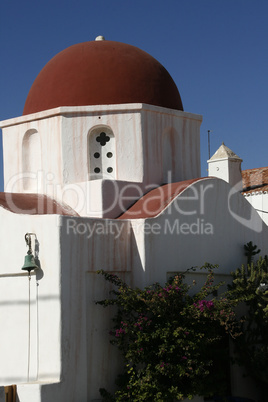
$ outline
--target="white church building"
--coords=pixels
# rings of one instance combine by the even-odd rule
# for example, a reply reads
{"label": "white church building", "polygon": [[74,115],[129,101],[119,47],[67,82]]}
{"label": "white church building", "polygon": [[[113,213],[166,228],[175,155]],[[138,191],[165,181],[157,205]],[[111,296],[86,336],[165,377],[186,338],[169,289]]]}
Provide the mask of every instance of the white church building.
{"label": "white church building", "polygon": [[[98,37],[93,41],[77,44],[62,51],[48,62],[33,83],[25,103],[23,115],[2,122],[4,165],[4,192],[0,194],[0,250],[2,263],[0,267],[0,342],[2,353],[0,361],[0,402],[4,401],[5,386],[16,384],[18,400],[22,402],[71,402],[100,401],[99,387],[111,388],[120,369],[116,348],[109,344],[110,313],[94,302],[108,296],[108,286],[96,271],[102,269],[116,273],[132,285],[143,287],[157,281],[164,283],[170,275],[207,262],[220,265],[218,277],[227,280],[230,272],[245,262],[243,246],[250,241],[258,245],[264,255],[268,253],[268,226],[242,193],[241,159],[224,148],[209,160],[209,177],[201,178],[200,161],[200,128],[202,117],[184,110],[177,86],[165,68],[151,56],[136,47]],[[29,273],[21,268],[28,249],[24,236],[31,244],[38,267]],[[232,383],[233,393],[237,394],[239,382],[234,376]],[[196,271],[195,276],[197,282],[205,273]],[[243,391],[249,397],[246,385]]]}

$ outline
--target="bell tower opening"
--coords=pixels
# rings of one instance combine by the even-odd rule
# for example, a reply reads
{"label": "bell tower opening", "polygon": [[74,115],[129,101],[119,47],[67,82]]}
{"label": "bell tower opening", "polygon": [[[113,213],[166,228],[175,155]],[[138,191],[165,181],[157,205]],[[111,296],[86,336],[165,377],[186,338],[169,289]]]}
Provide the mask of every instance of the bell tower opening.
{"label": "bell tower opening", "polygon": [[116,179],[115,147],[115,139],[114,135],[112,131],[109,127],[105,126],[99,126],[94,128],[89,132],[88,137],[88,148],[89,164],[88,162],[89,170],[88,174],[89,180],[106,179]]}

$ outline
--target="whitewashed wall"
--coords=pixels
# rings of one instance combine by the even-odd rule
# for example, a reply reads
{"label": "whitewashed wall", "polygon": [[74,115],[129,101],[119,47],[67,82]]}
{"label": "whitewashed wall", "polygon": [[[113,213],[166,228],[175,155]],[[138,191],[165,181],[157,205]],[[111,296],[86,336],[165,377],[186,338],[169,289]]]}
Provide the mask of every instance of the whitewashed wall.
{"label": "whitewashed wall", "polygon": [[240,193],[233,192],[229,184],[220,179],[206,178],[193,183],[171,202],[161,214],[154,218],[133,220],[132,223],[135,239],[143,254],[143,265],[145,273],[143,285],[157,281],[162,282],[166,280],[166,271],[182,272],[193,266],[199,266],[207,262],[220,265],[218,273],[224,275],[235,269],[246,262],[243,246],[250,241],[259,246],[263,255],[268,253],[268,229],[257,213],[244,198]]}
{"label": "whitewashed wall", "polygon": [[[99,388],[108,386],[111,390],[114,386],[114,379],[121,363],[117,350],[109,344],[109,331],[111,327],[111,311],[104,311],[102,307],[96,306],[95,302],[109,296],[110,286],[105,283],[104,279],[96,274],[96,270],[104,268],[118,274],[131,283],[131,254],[129,238],[131,233],[128,223],[117,221],[111,226],[107,220],[97,220],[86,218],[59,217],[55,215],[45,216],[16,215],[0,208],[1,220],[0,235],[2,240],[0,246],[2,261],[0,272],[0,315],[1,323],[0,340],[2,355],[0,363],[0,386],[17,384],[17,391],[20,402],[83,401],[91,401],[100,399]],[[38,238],[41,268],[32,273],[30,284],[30,304],[28,274],[21,270],[27,250],[24,238],[26,232],[34,232]],[[0,402],[5,395],[0,392]],[[29,330],[29,306],[30,308],[30,333]],[[30,344],[30,355],[28,348]]]}
{"label": "whitewashed wall", "polygon": [[249,193],[244,195],[245,199],[255,208],[257,212],[263,220],[267,226],[268,224],[268,192],[259,193],[261,192],[257,193]]}
{"label": "whitewashed wall", "polygon": [[[154,218],[129,221],[70,217],[16,215],[1,209],[1,237],[0,306],[2,358],[0,362],[1,385],[18,384],[18,395],[21,402],[44,402],[73,400],[80,401],[95,401],[100,399],[99,392],[101,386],[112,390],[115,377],[120,370],[120,361],[116,349],[109,344],[109,332],[112,312],[95,305],[95,301],[107,297],[110,289],[104,279],[96,274],[97,270],[102,269],[115,273],[134,286],[144,286],[157,281],[164,283],[169,275],[175,272],[182,272],[192,266],[201,266],[205,262],[220,264],[219,277],[224,279],[245,260],[243,253],[243,245],[250,241],[258,245],[264,255],[267,251],[268,229],[252,206],[238,193],[231,195],[231,187],[222,180],[209,178],[195,182],[174,199],[161,214]],[[24,240],[25,232],[35,232],[40,245],[39,256],[42,270],[31,277],[31,329],[30,382],[27,384],[28,356],[28,278],[21,270],[27,249]]]}
{"label": "whitewashed wall", "polygon": [[[0,252],[2,262],[0,268],[0,316],[1,324],[0,339],[2,355],[0,362],[0,384],[5,385],[30,381],[58,381],[61,374],[60,356],[61,352],[60,338],[61,328],[60,273],[59,232],[56,216],[39,216],[15,215],[0,207],[0,217],[1,221],[0,230]],[[39,256],[41,267],[31,276],[30,287],[30,305],[29,302],[29,286],[28,273],[21,270],[24,263],[24,257],[28,250],[24,238],[27,231],[36,233],[39,244]],[[30,308],[30,333],[29,330],[29,306]]]}

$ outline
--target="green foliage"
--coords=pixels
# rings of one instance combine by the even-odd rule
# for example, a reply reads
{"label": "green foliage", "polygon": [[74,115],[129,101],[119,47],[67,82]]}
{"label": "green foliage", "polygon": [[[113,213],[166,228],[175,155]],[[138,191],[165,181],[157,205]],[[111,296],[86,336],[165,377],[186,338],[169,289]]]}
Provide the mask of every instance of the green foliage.
{"label": "green foliage", "polygon": [[[268,287],[268,259],[266,255],[264,258],[260,257],[257,262],[249,264],[247,267],[243,266],[232,273],[233,277],[233,281],[229,289],[227,296],[229,300],[234,302],[240,312],[241,317],[237,317],[237,321],[241,334],[235,343],[235,361],[239,364],[244,366],[248,374],[255,379],[267,397],[268,385]],[[238,318],[241,318],[239,322]]]}
{"label": "green foliage", "polygon": [[137,288],[133,289],[116,276],[103,271],[99,271],[107,280],[116,286],[111,298],[97,303],[105,307],[114,305],[118,307],[114,320],[114,327],[111,332],[111,343],[118,347],[124,358],[124,367],[123,372],[116,381],[118,389],[113,396],[102,388],[101,394],[105,401],[162,401],[166,402],[201,395],[207,396],[226,392],[228,372],[222,369],[225,361],[228,367],[228,350],[227,333],[235,337],[236,331],[233,309],[233,301],[226,298],[213,296],[222,284],[214,285],[214,267],[206,263],[205,267],[208,271],[207,278],[202,288],[192,296],[189,295],[190,286],[184,284],[184,275],[180,274],[171,279],[162,287],[158,282],[142,290]]}
{"label": "green foliage", "polygon": [[253,245],[252,240],[245,245],[244,246],[245,254],[247,257],[247,264],[250,265],[252,263],[253,259],[254,256],[260,253],[261,250],[256,248],[258,247],[255,245]]}

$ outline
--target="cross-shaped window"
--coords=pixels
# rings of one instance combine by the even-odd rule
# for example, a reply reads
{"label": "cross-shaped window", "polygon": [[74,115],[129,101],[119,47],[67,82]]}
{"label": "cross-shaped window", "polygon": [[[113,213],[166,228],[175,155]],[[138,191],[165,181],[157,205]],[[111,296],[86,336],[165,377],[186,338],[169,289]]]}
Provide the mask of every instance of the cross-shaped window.
{"label": "cross-shaped window", "polygon": [[110,140],[110,137],[106,135],[106,133],[105,132],[101,132],[99,136],[97,138],[96,136],[96,141],[100,143],[101,146],[105,146],[107,142],[111,141]]}

